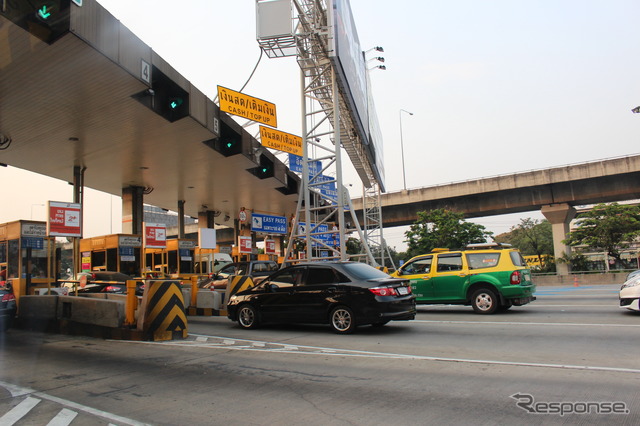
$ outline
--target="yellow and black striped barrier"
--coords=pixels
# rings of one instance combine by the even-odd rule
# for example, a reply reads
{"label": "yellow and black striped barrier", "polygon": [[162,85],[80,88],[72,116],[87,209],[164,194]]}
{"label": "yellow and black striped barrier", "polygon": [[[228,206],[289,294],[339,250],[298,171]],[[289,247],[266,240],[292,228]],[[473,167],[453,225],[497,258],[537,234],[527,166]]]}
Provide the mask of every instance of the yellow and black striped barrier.
{"label": "yellow and black striped barrier", "polygon": [[225,294],[224,305],[224,309],[219,313],[222,315],[227,315],[226,307],[229,300],[232,296],[240,292],[255,286],[251,277],[247,276],[232,275],[229,278]]}
{"label": "yellow and black striped barrier", "polygon": [[145,339],[156,341],[161,340],[170,340],[182,338],[186,338],[188,334],[188,327],[182,291],[179,282],[168,280],[170,281],[150,281],[145,290],[143,298],[143,311],[144,319],[138,323],[142,325]]}

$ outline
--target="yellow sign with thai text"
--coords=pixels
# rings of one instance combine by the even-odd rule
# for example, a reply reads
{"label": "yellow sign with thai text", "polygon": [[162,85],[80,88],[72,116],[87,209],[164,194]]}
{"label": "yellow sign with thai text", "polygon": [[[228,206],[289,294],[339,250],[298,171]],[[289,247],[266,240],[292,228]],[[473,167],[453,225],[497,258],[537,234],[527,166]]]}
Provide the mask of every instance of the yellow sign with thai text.
{"label": "yellow sign with thai text", "polygon": [[246,118],[250,120],[262,123],[273,127],[277,127],[276,105],[267,101],[246,95],[218,85],[218,97],[221,111]]}
{"label": "yellow sign with thai text", "polygon": [[273,149],[301,156],[303,155],[302,138],[298,136],[273,129],[262,126],[260,127],[261,142],[263,146]]}

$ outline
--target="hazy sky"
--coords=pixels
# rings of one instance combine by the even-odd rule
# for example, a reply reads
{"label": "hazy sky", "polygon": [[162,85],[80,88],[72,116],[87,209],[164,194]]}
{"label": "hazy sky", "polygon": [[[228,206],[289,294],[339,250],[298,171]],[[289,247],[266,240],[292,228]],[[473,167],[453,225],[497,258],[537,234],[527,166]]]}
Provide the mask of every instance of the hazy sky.
{"label": "hazy sky", "polygon": [[[415,114],[402,116],[406,180],[411,188],[640,153],[640,115],[631,114],[631,108],[640,105],[640,40],[638,36],[639,0],[438,0],[400,0],[393,2],[378,0],[350,0],[363,51],[375,46],[384,46],[387,71],[373,70],[371,76],[379,121],[383,133],[387,191],[397,191],[403,188],[399,112],[402,108]],[[215,97],[217,84],[237,90],[244,84],[260,55],[255,36],[255,0],[135,0],[98,0],[104,6],[211,99]],[[264,57],[245,92],[278,104],[278,129],[300,135],[300,97],[299,68],[293,58],[271,59]],[[20,193],[0,210],[0,222],[22,218],[44,219],[46,200],[71,201],[71,188],[66,183],[54,182],[11,168],[0,168],[2,182],[20,182]],[[120,199],[87,191],[87,203],[95,203],[100,213],[84,226],[88,233],[99,235],[119,231]],[[518,222],[514,215],[477,221],[499,234]],[[400,247],[404,228],[384,230],[391,246]],[[347,172],[346,180],[360,188],[355,174]],[[532,212],[529,216],[541,218],[540,213]],[[355,197],[361,190],[350,190]]]}

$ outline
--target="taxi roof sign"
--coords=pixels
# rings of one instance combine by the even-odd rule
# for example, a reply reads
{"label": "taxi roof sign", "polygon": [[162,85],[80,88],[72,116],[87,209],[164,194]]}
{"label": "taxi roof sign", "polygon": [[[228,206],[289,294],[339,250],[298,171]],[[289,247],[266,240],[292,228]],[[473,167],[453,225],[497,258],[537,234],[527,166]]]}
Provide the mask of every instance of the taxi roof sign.
{"label": "taxi roof sign", "polygon": [[220,111],[246,118],[250,120],[262,123],[272,127],[277,127],[276,105],[270,102],[241,93],[221,86],[217,86]]}

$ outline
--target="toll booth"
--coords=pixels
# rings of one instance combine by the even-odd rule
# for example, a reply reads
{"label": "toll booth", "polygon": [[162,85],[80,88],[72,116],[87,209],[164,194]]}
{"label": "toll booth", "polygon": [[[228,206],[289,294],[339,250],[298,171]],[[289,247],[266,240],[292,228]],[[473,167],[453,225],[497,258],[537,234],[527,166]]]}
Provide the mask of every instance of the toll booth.
{"label": "toll booth", "polygon": [[111,235],[80,239],[81,265],[82,272],[101,271],[115,271],[123,273],[133,277],[140,276],[142,269],[142,237],[139,235],[123,234],[113,234]]}
{"label": "toll booth", "polygon": [[145,248],[145,269],[164,272],[166,274],[172,276],[188,277],[196,273],[195,268],[195,251],[197,247],[197,241],[192,239],[168,239],[166,242],[166,247],[162,249],[158,248]]}
{"label": "toll booth", "polygon": [[55,238],[47,237],[45,222],[22,220],[0,224],[0,281],[12,280],[15,296],[34,294],[37,288],[45,288],[55,281]]}

